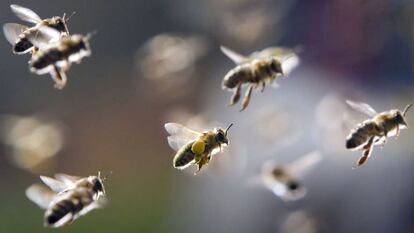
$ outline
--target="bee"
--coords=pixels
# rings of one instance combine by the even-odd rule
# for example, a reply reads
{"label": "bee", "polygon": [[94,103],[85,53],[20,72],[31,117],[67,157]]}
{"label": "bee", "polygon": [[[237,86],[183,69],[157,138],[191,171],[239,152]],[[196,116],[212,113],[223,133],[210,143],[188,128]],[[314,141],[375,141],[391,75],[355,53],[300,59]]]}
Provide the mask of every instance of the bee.
{"label": "bee", "polygon": [[78,34],[60,38],[59,40],[52,43],[44,43],[49,40],[46,38],[55,38],[60,33],[56,30],[47,27],[39,28],[39,34],[35,36],[30,36],[28,40],[41,49],[33,55],[29,63],[29,67],[32,72],[41,75],[48,73],[50,73],[55,83],[55,88],[61,89],[65,86],[67,81],[66,74],[73,62],[79,64],[83,58],[91,55],[91,51],[89,41],[91,35],[84,36]]}
{"label": "bee", "polygon": [[15,23],[8,23],[4,24],[3,29],[6,38],[13,46],[13,54],[24,54],[29,52],[33,53],[37,51],[32,42],[27,38],[32,35],[32,37],[38,33],[38,29],[42,27],[49,27],[54,29],[60,32],[60,37],[65,36],[69,36],[69,31],[67,25],[68,19],[64,13],[63,17],[57,16],[45,19],[41,19],[36,13],[29,9],[18,5],[11,5],[10,8],[21,20],[35,24],[33,27],[29,27]]}
{"label": "bee", "polygon": [[241,110],[242,112],[249,104],[252,92],[254,88],[261,87],[261,91],[263,92],[267,84],[271,84],[276,87],[278,85],[275,81],[278,76],[282,76],[284,77],[295,67],[299,64],[299,59],[294,51],[286,48],[271,47],[262,51],[253,53],[247,57],[229,49],[228,47],[221,46],[221,51],[238,65],[226,74],[222,83],[222,89],[233,90],[233,94],[230,103],[227,105],[231,106],[235,104],[240,100],[242,85],[247,85],[247,89],[243,98]]}
{"label": "bee", "polygon": [[47,227],[58,228],[69,224],[76,220],[79,217],[86,214],[94,209],[102,207],[103,203],[100,197],[105,195],[105,189],[99,172],[97,176],[91,176],[83,178],[61,174],[56,174],[55,179],[50,177],[40,176],[41,180],[50,188],[40,184],[32,184],[26,191],[26,196],[40,207],[46,210],[44,217],[44,225]]}
{"label": "bee", "polygon": [[285,201],[292,201],[300,199],[304,197],[306,193],[306,189],[298,177],[304,176],[304,172],[316,165],[320,161],[322,157],[318,151],[315,151],[305,155],[293,162],[289,164],[281,165],[276,164],[272,161],[265,162],[262,167],[262,171],[259,179],[262,184],[280,198]]}
{"label": "bee", "polygon": [[412,104],[408,104],[402,112],[398,109],[394,109],[380,113],[377,113],[372,107],[365,103],[355,102],[347,100],[347,105],[371,118],[361,123],[354,129],[351,132],[346,139],[346,149],[357,150],[362,150],[362,154],[354,168],[357,168],[364,164],[370,156],[374,145],[384,146],[388,137],[399,136],[400,130],[406,128],[407,124],[405,120],[405,116]]}
{"label": "bee", "polygon": [[177,151],[177,152],[173,160],[173,167],[179,169],[184,169],[193,164],[197,165],[197,170],[195,174],[205,165],[209,163],[211,157],[221,151],[224,143],[227,146],[229,142],[227,134],[229,129],[234,125],[230,124],[225,130],[221,128],[216,128],[213,130],[200,133],[187,128],[182,125],[175,123],[166,123],[165,126],[166,131],[170,134],[167,139],[171,148]]}

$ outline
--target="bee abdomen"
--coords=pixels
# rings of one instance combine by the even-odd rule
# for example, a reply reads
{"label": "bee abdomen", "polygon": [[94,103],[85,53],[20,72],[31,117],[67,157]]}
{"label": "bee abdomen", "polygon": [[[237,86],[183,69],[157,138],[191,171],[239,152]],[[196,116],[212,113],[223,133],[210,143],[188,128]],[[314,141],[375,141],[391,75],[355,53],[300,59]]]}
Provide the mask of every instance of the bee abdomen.
{"label": "bee abdomen", "polygon": [[189,164],[194,158],[194,154],[191,150],[192,143],[189,143],[177,152],[176,156],[174,157],[173,164],[174,167],[177,168],[183,167]]}
{"label": "bee abdomen", "polygon": [[13,52],[17,54],[22,53],[24,53],[31,49],[33,46],[33,45],[30,41],[25,38],[21,38],[23,39],[19,39],[13,47]]}
{"label": "bee abdomen", "polygon": [[57,203],[50,209],[45,213],[45,223],[50,226],[55,224],[64,217],[68,214],[73,214],[77,213],[81,211],[83,207],[83,205],[81,201],[76,199],[72,199],[70,200],[63,200]]}
{"label": "bee abdomen", "polygon": [[252,76],[254,76],[251,70],[247,67],[241,66],[242,67],[237,67],[229,71],[226,75],[223,81],[223,87],[232,89],[239,85],[240,83],[253,82],[255,78]]}
{"label": "bee abdomen", "polygon": [[347,149],[351,149],[356,148],[366,143],[370,136],[375,136],[377,130],[378,132],[376,124],[372,122],[368,122],[361,125],[351,133],[348,137],[346,141],[346,147]]}
{"label": "bee abdomen", "polygon": [[54,64],[58,61],[62,60],[62,54],[57,50],[51,50],[39,55],[37,58],[32,61],[31,65],[34,69],[39,70],[43,69],[50,65]]}

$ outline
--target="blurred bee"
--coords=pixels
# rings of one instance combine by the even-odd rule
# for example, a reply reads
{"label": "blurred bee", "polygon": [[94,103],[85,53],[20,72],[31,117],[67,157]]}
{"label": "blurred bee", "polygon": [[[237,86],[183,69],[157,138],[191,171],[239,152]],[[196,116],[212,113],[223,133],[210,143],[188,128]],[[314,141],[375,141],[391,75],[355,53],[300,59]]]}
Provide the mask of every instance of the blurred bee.
{"label": "blurred bee", "polygon": [[303,156],[295,161],[289,164],[285,165],[278,165],[271,161],[266,162],[262,167],[262,170],[259,182],[276,195],[285,201],[292,201],[300,199],[304,197],[306,193],[306,189],[298,178],[303,176],[306,171],[314,166],[321,160],[322,156],[318,151],[315,151]]}
{"label": "blurred bee", "polygon": [[43,209],[47,209],[44,215],[44,225],[48,227],[57,228],[70,224],[79,217],[94,209],[102,206],[103,204],[101,196],[105,196],[105,191],[103,181],[98,172],[98,176],[91,176],[83,178],[76,177],[63,174],[56,174],[54,179],[49,177],[41,176],[41,179],[49,188],[39,184],[32,184],[26,191],[26,196],[32,201],[38,205]]}
{"label": "blurred bee", "polygon": [[34,53],[38,49],[33,46],[33,44],[28,38],[29,36],[32,37],[38,33],[38,29],[42,27],[49,27],[54,29],[60,32],[60,37],[65,36],[69,36],[69,31],[67,25],[69,18],[66,18],[64,13],[63,17],[55,16],[51,18],[41,19],[36,13],[29,9],[18,5],[10,5],[11,9],[21,20],[35,24],[33,27],[29,27],[15,23],[8,23],[4,24],[3,29],[6,38],[13,46],[13,54],[24,54],[30,52]]}
{"label": "blurred bee", "polygon": [[360,103],[347,100],[347,104],[352,108],[366,115],[371,118],[359,124],[356,128],[351,131],[346,140],[346,148],[354,150],[362,150],[362,155],[357,162],[355,168],[359,167],[365,163],[371,154],[374,145],[379,145],[383,147],[387,141],[387,137],[399,136],[400,130],[406,128],[407,124],[404,118],[407,112],[412,105],[413,104],[408,104],[402,112],[396,109],[391,110],[380,113],[377,113],[372,107],[365,103]]}
{"label": "blurred bee", "polygon": [[56,38],[59,33],[57,30],[46,27],[41,27],[37,36],[29,36],[29,40],[37,47],[41,49],[33,55],[29,63],[31,72],[41,75],[48,73],[50,73],[55,83],[55,88],[62,89],[66,84],[67,79],[65,74],[68,70],[73,62],[79,64],[83,58],[91,55],[91,52],[89,43],[90,35],[86,36],[78,35],[72,35],[60,38],[58,41],[48,44],[49,38]]}
{"label": "blurred bee", "polygon": [[177,123],[168,123],[164,125],[166,130],[170,135],[167,139],[171,148],[177,151],[173,161],[173,166],[178,169],[184,169],[194,163],[197,167],[196,174],[205,165],[209,163],[211,156],[216,154],[221,151],[223,144],[228,145],[229,141],[227,135],[228,131],[233,124],[231,124],[224,130],[221,128],[216,128],[212,131],[208,131],[201,133],[191,130]]}
{"label": "blurred bee", "polygon": [[238,102],[240,98],[242,85],[245,84],[248,86],[243,99],[241,111],[242,111],[248,106],[253,89],[256,88],[261,87],[261,91],[263,92],[267,84],[272,84],[277,87],[275,80],[277,76],[286,76],[295,67],[299,64],[299,59],[294,51],[286,48],[282,48],[274,47],[266,49],[262,51],[253,53],[247,57],[242,55],[223,46],[221,46],[221,51],[238,65],[225,75],[222,85],[223,89],[233,90],[233,95],[229,104],[231,106]]}

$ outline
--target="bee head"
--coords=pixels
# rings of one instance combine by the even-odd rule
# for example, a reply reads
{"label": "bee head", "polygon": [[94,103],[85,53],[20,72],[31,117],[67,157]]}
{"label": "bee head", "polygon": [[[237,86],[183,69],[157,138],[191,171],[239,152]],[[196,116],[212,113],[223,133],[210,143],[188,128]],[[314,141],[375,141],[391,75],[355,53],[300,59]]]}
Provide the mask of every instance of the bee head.
{"label": "bee head", "polygon": [[232,127],[233,123],[232,123],[225,129],[227,130],[224,130],[220,128],[216,129],[216,135],[215,137],[217,141],[221,144],[223,144],[223,143],[227,145],[228,145],[229,141],[228,143],[228,138],[227,136],[228,130]]}
{"label": "bee head", "polygon": [[63,17],[63,18],[58,16],[54,16],[51,21],[52,22],[50,26],[59,31],[60,32],[65,33],[67,37],[69,34],[64,16]]}
{"label": "bee head", "polygon": [[403,111],[404,112],[396,111],[395,115],[395,119],[396,123],[401,124],[399,125],[407,126],[407,124],[404,119],[407,112],[410,108],[412,105],[413,104],[408,104]]}
{"label": "bee head", "polygon": [[103,180],[101,178],[100,172],[98,172],[98,176],[90,176],[89,179],[92,185],[92,189],[93,191],[97,196],[97,197],[101,196],[105,196],[105,189],[103,184]]}
{"label": "bee head", "polygon": [[396,111],[395,116],[394,118],[396,123],[400,125],[407,126],[407,123],[406,123],[402,114],[400,111]]}
{"label": "bee head", "polygon": [[279,73],[283,75],[284,75],[282,68],[281,63],[278,59],[272,57],[270,60],[269,66],[270,64],[270,69],[275,73]]}

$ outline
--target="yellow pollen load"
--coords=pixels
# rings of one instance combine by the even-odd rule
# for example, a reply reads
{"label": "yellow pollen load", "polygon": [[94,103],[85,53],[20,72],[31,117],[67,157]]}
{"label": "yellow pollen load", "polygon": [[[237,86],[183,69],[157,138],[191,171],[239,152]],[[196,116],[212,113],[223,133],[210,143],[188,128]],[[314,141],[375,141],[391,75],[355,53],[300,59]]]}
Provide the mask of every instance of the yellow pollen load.
{"label": "yellow pollen load", "polygon": [[199,140],[194,142],[191,149],[194,154],[202,154],[204,152],[205,148],[205,142],[203,140]]}

